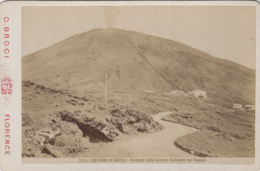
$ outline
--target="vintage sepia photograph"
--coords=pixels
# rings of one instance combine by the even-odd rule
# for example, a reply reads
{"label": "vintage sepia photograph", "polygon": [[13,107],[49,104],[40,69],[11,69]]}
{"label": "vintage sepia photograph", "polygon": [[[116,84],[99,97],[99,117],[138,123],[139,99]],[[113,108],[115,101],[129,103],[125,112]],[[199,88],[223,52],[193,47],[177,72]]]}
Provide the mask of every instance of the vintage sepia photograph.
{"label": "vintage sepia photograph", "polygon": [[252,6],[78,6],[71,7],[60,6],[24,6],[21,10],[21,46],[22,60],[21,69],[22,126],[21,141],[22,145],[21,158],[97,158],[97,162],[105,162],[106,158],[119,157],[121,162],[147,162],[147,158],[156,162],[173,161],[177,158],[195,158],[202,161],[206,158],[255,158],[255,100],[256,78],[256,8]]}

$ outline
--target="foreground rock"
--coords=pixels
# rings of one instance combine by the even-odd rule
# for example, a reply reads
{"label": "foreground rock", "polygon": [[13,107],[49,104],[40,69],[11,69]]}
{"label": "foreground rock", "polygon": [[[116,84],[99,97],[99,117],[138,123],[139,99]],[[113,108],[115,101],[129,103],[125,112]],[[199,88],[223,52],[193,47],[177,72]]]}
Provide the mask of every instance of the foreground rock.
{"label": "foreground rock", "polygon": [[95,118],[91,118],[86,115],[77,116],[76,114],[66,111],[60,111],[59,114],[63,121],[71,122],[76,124],[83,133],[83,136],[87,136],[91,138],[91,141],[99,142],[97,141],[108,142],[113,141],[114,137],[118,135],[116,132],[111,129],[110,128],[108,123],[104,123],[103,121],[97,120]]}
{"label": "foreground rock", "polygon": [[255,146],[254,117],[254,112],[250,111],[246,111],[229,109],[206,109],[199,111],[192,111],[180,112],[176,111],[169,115],[164,117],[163,120],[169,121],[192,127],[199,129],[197,132],[190,134],[177,138],[174,144],[179,148],[191,154],[201,157],[254,157]]}
{"label": "foreground rock", "polygon": [[163,128],[164,127],[157,122],[153,120],[153,118],[147,115],[143,114],[138,111],[131,110],[124,110],[114,109],[109,113],[113,116],[112,117],[110,121],[120,132],[127,134],[133,134],[147,132],[154,132]]}
{"label": "foreground rock", "polygon": [[191,154],[193,154],[200,157],[232,157],[236,156],[245,157],[251,157],[254,152],[254,140],[234,140],[232,141],[225,139],[222,138],[220,133],[217,133],[213,131],[204,130],[202,131],[198,131],[194,133],[181,137],[177,138],[177,139],[174,144],[179,148]]}
{"label": "foreground rock", "polygon": [[89,114],[85,114],[78,110],[72,112],[65,110],[60,111],[55,114],[49,114],[47,121],[42,128],[34,123],[32,118],[27,113],[23,114],[23,150],[22,157],[52,157],[56,158],[65,157],[73,157],[90,150],[94,147],[98,149],[96,144],[108,143],[114,141],[116,137],[122,134],[136,134],[153,132],[162,129],[162,126],[151,117],[134,110],[126,110],[112,109],[106,119],[102,120],[96,118]]}

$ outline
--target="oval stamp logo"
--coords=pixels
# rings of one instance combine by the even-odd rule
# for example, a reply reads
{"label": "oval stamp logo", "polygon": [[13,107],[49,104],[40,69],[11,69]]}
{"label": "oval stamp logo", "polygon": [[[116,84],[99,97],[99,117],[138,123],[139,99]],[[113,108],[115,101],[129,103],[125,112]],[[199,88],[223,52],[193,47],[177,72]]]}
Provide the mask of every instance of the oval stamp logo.
{"label": "oval stamp logo", "polygon": [[13,81],[10,77],[6,76],[2,79],[1,80],[1,94],[4,95],[10,95],[12,94],[13,86]]}
{"label": "oval stamp logo", "polygon": [[10,102],[10,98],[13,92],[13,85],[14,83],[9,74],[11,73],[10,70],[10,68],[6,65],[0,65],[0,69],[1,73],[2,73],[0,78],[1,82],[1,95],[3,95],[5,102]]}

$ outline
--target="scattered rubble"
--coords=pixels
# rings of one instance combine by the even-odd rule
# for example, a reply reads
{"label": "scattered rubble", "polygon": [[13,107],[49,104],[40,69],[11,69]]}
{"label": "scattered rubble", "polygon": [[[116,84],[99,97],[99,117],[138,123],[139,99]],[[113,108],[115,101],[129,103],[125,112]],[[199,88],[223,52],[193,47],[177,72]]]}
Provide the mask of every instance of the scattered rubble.
{"label": "scattered rubble", "polygon": [[36,133],[36,136],[38,136],[38,142],[41,146],[47,144],[52,144],[52,146],[55,142],[57,136],[61,135],[61,133],[60,129],[54,130],[47,129],[45,130],[41,130]]}
{"label": "scattered rubble", "polygon": [[110,113],[110,115],[112,115],[113,116],[110,121],[120,132],[128,134],[134,134],[138,132],[153,132],[159,130],[163,128],[159,123],[153,120],[150,116],[143,114],[138,111],[134,111],[133,109],[125,110],[116,109],[112,109]]}
{"label": "scattered rubble", "polygon": [[30,116],[26,113],[23,113],[22,116],[22,126],[32,126],[30,125],[34,122],[33,121]]}

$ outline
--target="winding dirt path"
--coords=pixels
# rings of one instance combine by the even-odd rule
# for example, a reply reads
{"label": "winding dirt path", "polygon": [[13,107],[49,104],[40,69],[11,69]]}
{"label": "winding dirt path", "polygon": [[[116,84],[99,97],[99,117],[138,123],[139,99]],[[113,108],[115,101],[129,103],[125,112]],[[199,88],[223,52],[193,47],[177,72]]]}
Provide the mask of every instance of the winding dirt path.
{"label": "winding dirt path", "polygon": [[181,150],[174,145],[174,142],[178,137],[195,132],[197,129],[193,128],[174,123],[161,120],[162,117],[171,113],[172,112],[163,112],[153,116],[154,120],[155,120],[164,126],[164,129],[155,133],[144,134],[131,137],[128,136],[110,143],[104,145],[99,149],[93,151],[88,154],[84,154],[84,157],[90,156],[93,157],[189,157],[194,156]]}

